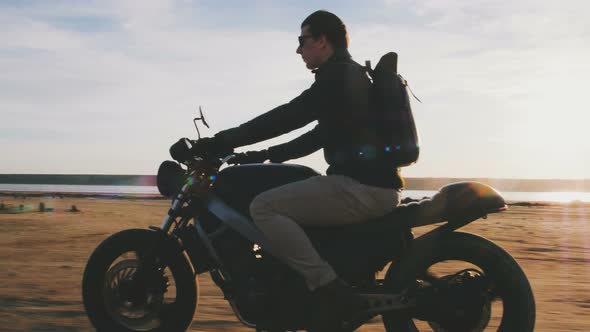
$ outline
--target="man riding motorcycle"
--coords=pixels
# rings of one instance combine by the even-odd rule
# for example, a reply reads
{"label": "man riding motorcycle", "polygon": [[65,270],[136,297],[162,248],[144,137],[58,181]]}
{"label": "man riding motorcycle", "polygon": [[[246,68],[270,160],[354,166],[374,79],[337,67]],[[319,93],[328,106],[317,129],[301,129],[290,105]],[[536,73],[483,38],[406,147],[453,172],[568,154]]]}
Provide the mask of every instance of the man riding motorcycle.
{"label": "man riding motorcycle", "polygon": [[349,286],[340,280],[330,265],[319,256],[300,225],[324,226],[359,223],[384,215],[399,205],[399,191],[404,185],[398,169],[394,164],[379,157],[375,150],[375,135],[369,114],[371,84],[364,67],[352,60],[348,50],[348,37],[345,25],[335,14],[322,10],[313,13],[302,22],[297,52],[315,76],[315,82],[296,98],[237,127],[222,131],[212,137],[198,140],[193,148],[194,153],[220,152],[266,140],[302,127],[316,120],[319,124],[312,130],[289,142],[260,151],[246,152],[236,159],[237,163],[280,162],[305,156],[323,148],[326,161],[329,165],[326,176],[317,176],[269,190],[257,196],[250,206],[251,217],[276,250],[275,255],[303,277],[313,295],[314,311],[313,324],[316,330],[335,330],[335,324],[362,307]]}

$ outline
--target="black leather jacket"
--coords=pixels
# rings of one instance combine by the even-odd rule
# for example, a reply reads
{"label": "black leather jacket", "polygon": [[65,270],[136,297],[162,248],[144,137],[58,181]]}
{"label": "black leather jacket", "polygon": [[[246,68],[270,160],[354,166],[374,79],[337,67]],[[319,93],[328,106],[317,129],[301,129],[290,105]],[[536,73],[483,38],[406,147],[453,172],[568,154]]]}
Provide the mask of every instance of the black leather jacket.
{"label": "black leather jacket", "polygon": [[235,147],[248,145],[272,138],[302,127],[317,119],[318,124],[314,129],[289,142],[269,148],[270,161],[280,162],[305,156],[323,148],[326,162],[330,165],[326,174],[337,174],[349,176],[364,184],[387,188],[402,188],[403,182],[396,167],[378,159],[374,150],[375,135],[370,124],[369,105],[370,81],[364,68],[352,59],[347,49],[338,49],[321,67],[314,71],[315,81],[310,88],[288,103],[277,107],[237,127],[222,131],[216,135],[228,146]]}

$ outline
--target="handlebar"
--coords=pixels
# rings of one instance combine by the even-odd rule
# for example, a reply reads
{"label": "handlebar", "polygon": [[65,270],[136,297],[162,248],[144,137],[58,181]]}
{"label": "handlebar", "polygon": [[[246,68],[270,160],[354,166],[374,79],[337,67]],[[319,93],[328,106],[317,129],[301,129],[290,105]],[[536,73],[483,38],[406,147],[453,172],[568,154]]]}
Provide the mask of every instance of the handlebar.
{"label": "handlebar", "polygon": [[221,162],[220,167],[227,163],[229,166],[229,161],[237,156],[237,154],[231,154],[227,156],[221,160]]}

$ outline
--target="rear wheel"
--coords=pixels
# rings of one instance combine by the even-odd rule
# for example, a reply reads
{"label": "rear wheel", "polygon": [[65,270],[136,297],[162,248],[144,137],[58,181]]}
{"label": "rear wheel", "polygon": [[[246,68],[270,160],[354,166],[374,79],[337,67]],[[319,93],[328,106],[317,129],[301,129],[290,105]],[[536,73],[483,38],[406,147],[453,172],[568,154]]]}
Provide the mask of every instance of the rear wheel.
{"label": "rear wheel", "polygon": [[471,234],[456,232],[442,238],[436,248],[413,260],[390,268],[384,282],[395,292],[406,290],[417,302],[417,309],[411,312],[382,315],[386,331],[405,332],[413,331],[462,332],[500,331],[507,332],[513,331],[526,332],[533,331],[535,319],[535,304],[533,294],[525,274],[513,258],[505,251],[490,241]]}
{"label": "rear wheel", "polygon": [[[150,331],[154,332],[165,331],[185,331],[192,321],[197,301],[197,287],[191,267],[180,251],[166,250],[153,254],[153,249],[159,240],[156,232],[139,229],[132,229],[115,234],[101,243],[90,257],[85,270],[82,284],[83,298],[86,311],[91,322],[98,331]],[[149,269],[143,262],[150,256]]]}

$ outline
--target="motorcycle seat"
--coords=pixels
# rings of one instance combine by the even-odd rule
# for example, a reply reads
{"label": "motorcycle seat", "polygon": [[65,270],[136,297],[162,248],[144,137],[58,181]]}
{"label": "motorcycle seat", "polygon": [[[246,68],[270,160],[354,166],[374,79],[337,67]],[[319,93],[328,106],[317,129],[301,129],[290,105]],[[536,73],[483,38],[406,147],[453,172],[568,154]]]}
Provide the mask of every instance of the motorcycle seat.
{"label": "motorcycle seat", "polygon": [[335,232],[341,234],[352,234],[361,235],[369,233],[379,233],[383,232],[391,234],[393,232],[401,232],[410,228],[411,221],[420,216],[421,212],[422,203],[415,203],[405,204],[396,207],[390,212],[384,216],[361,223],[351,224],[325,226],[319,225],[308,225],[304,226],[305,232],[311,232],[317,235],[324,232],[331,233]]}
{"label": "motorcycle seat", "polygon": [[333,231],[336,229],[340,232],[351,233],[384,232],[397,231],[446,221],[450,223],[465,224],[485,216],[490,213],[499,212],[508,208],[501,194],[492,188],[484,184],[476,182],[460,182],[447,185],[441,188],[433,197],[416,202],[399,205],[386,215],[364,223],[333,226],[305,226],[306,230],[317,231],[327,228]]}

